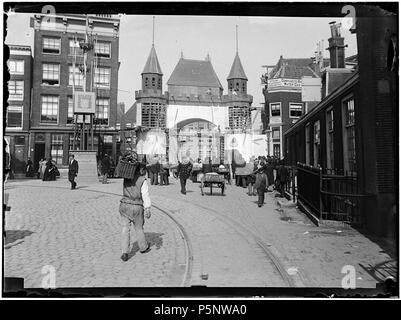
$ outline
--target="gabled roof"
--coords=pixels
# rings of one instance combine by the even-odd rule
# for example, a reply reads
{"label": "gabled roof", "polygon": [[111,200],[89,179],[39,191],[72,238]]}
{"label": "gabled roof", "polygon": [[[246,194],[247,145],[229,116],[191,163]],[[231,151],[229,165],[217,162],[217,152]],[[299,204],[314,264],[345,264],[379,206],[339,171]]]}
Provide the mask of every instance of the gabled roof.
{"label": "gabled roof", "polygon": [[144,68],[142,74],[150,73],[163,75],[157,56],[154,46],[152,44],[152,47],[146,63]]}
{"label": "gabled roof", "polygon": [[181,58],[176,66],[169,79],[167,83],[169,85],[188,86],[192,86],[216,88],[217,87],[223,89],[223,88],[212,66],[211,61],[207,60],[194,60]]}
{"label": "gabled roof", "polygon": [[248,79],[245,74],[242,64],[239,57],[238,52],[237,52],[235,57],[229,74],[227,78],[227,80],[234,79],[243,79],[248,80]]}
{"label": "gabled roof", "polygon": [[316,77],[320,77],[313,68],[313,62],[311,58],[305,58],[285,59],[281,56],[277,64],[270,73],[269,78],[272,79],[277,78],[281,78],[300,79],[305,76]]}

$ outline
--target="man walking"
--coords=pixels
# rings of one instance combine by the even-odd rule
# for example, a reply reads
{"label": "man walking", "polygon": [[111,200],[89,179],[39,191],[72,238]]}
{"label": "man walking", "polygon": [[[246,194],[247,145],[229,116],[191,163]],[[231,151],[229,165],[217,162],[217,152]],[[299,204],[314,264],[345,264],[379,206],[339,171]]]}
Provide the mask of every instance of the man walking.
{"label": "man walking", "polygon": [[186,193],[186,182],[189,177],[190,177],[193,165],[192,164],[188,159],[189,158],[185,158],[182,163],[179,163],[177,173],[179,177],[181,186],[181,193],[185,195]]}
{"label": "man walking", "polygon": [[259,208],[263,206],[264,202],[265,195],[266,189],[268,183],[268,179],[264,171],[262,166],[259,166],[256,173],[256,179],[255,184],[254,186],[257,191],[258,197],[258,206]]}
{"label": "man walking", "polygon": [[130,155],[132,163],[137,163],[137,169],[133,178],[132,179],[124,178],[123,181],[123,197],[120,201],[119,211],[121,216],[122,233],[121,234],[121,244],[122,254],[121,258],[125,263],[129,258],[130,245],[131,243],[130,230],[131,222],[134,226],[139,248],[141,253],[147,253],[150,249],[150,245],[146,240],[143,228],[145,216],[148,220],[151,215],[151,201],[149,195],[149,187],[145,176],[146,172],[145,168],[138,163],[138,157],[136,152],[134,152]]}
{"label": "man walking", "polygon": [[69,165],[69,169],[68,174],[69,180],[71,184],[71,190],[76,189],[76,187],[77,183],[74,180],[78,173],[78,167],[79,169],[78,162],[74,159],[74,155],[72,154],[70,154]]}
{"label": "man walking", "polygon": [[109,174],[110,168],[110,160],[108,154],[106,153],[102,160],[101,165],[102,168],[102,172],[101,172],[103,176],[102,184],[107,184],[108,172]]}

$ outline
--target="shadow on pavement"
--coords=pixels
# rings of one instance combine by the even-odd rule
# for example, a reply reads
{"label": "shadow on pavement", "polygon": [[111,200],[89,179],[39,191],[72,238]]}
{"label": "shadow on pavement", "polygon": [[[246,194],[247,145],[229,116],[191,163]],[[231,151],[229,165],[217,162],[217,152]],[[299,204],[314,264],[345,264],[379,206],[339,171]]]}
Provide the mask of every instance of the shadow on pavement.
{"label": "shadow on pavement", "polygon": [[[155,246],[157,251],[158,250],[163,246],[163,240],[162,235],[163,237],[164,233],[146,232],[145,231],[145,236],[147,241],[148,241],[150,247],[152,250]],[[137,242],[135,242],[132,247],[131,251],[128,255],[128,259],[130,259],[134,256],[139,252],[139,247]]]}
{"label": "shadow on pavement", "polygon": [[[33,234],[33,232],[28,230],[6,230],[5,233],[6,234],[5,239],[5,245],[8,245],[24,238]],[[9,249],[12,247],[10,246],[11,247],[7,247],[4,249]]]}

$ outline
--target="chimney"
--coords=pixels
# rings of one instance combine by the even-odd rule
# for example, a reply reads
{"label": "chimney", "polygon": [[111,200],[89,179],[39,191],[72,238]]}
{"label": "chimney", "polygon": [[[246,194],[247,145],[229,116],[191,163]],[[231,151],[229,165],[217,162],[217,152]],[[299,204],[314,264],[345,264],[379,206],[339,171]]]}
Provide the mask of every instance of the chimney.
{"label": "chimney", "polygon": [[341,23],[330,22],[331,36],[332,37],[328,39],[329,43],[329,47],[327,49],[330,53],[330,68],[345,68],[345,48],[348,45],[344,45],[344,39],[341,35],[340,28],[341,30]]}

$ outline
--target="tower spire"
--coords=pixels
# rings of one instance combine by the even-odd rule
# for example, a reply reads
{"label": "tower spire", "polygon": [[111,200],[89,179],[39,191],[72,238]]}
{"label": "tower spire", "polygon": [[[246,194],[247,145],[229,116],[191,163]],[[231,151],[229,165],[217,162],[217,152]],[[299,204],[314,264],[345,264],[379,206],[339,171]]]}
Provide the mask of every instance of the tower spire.
{"label": "tower spire", "polygon": [[236,25],[236,53],[238,53],[238,25]]}
{"label": "tower spire", "polygon": [[153,23],[152,38],[152,46],[154,46],[154,39],[155,25],[155,16],[153,16]]}

